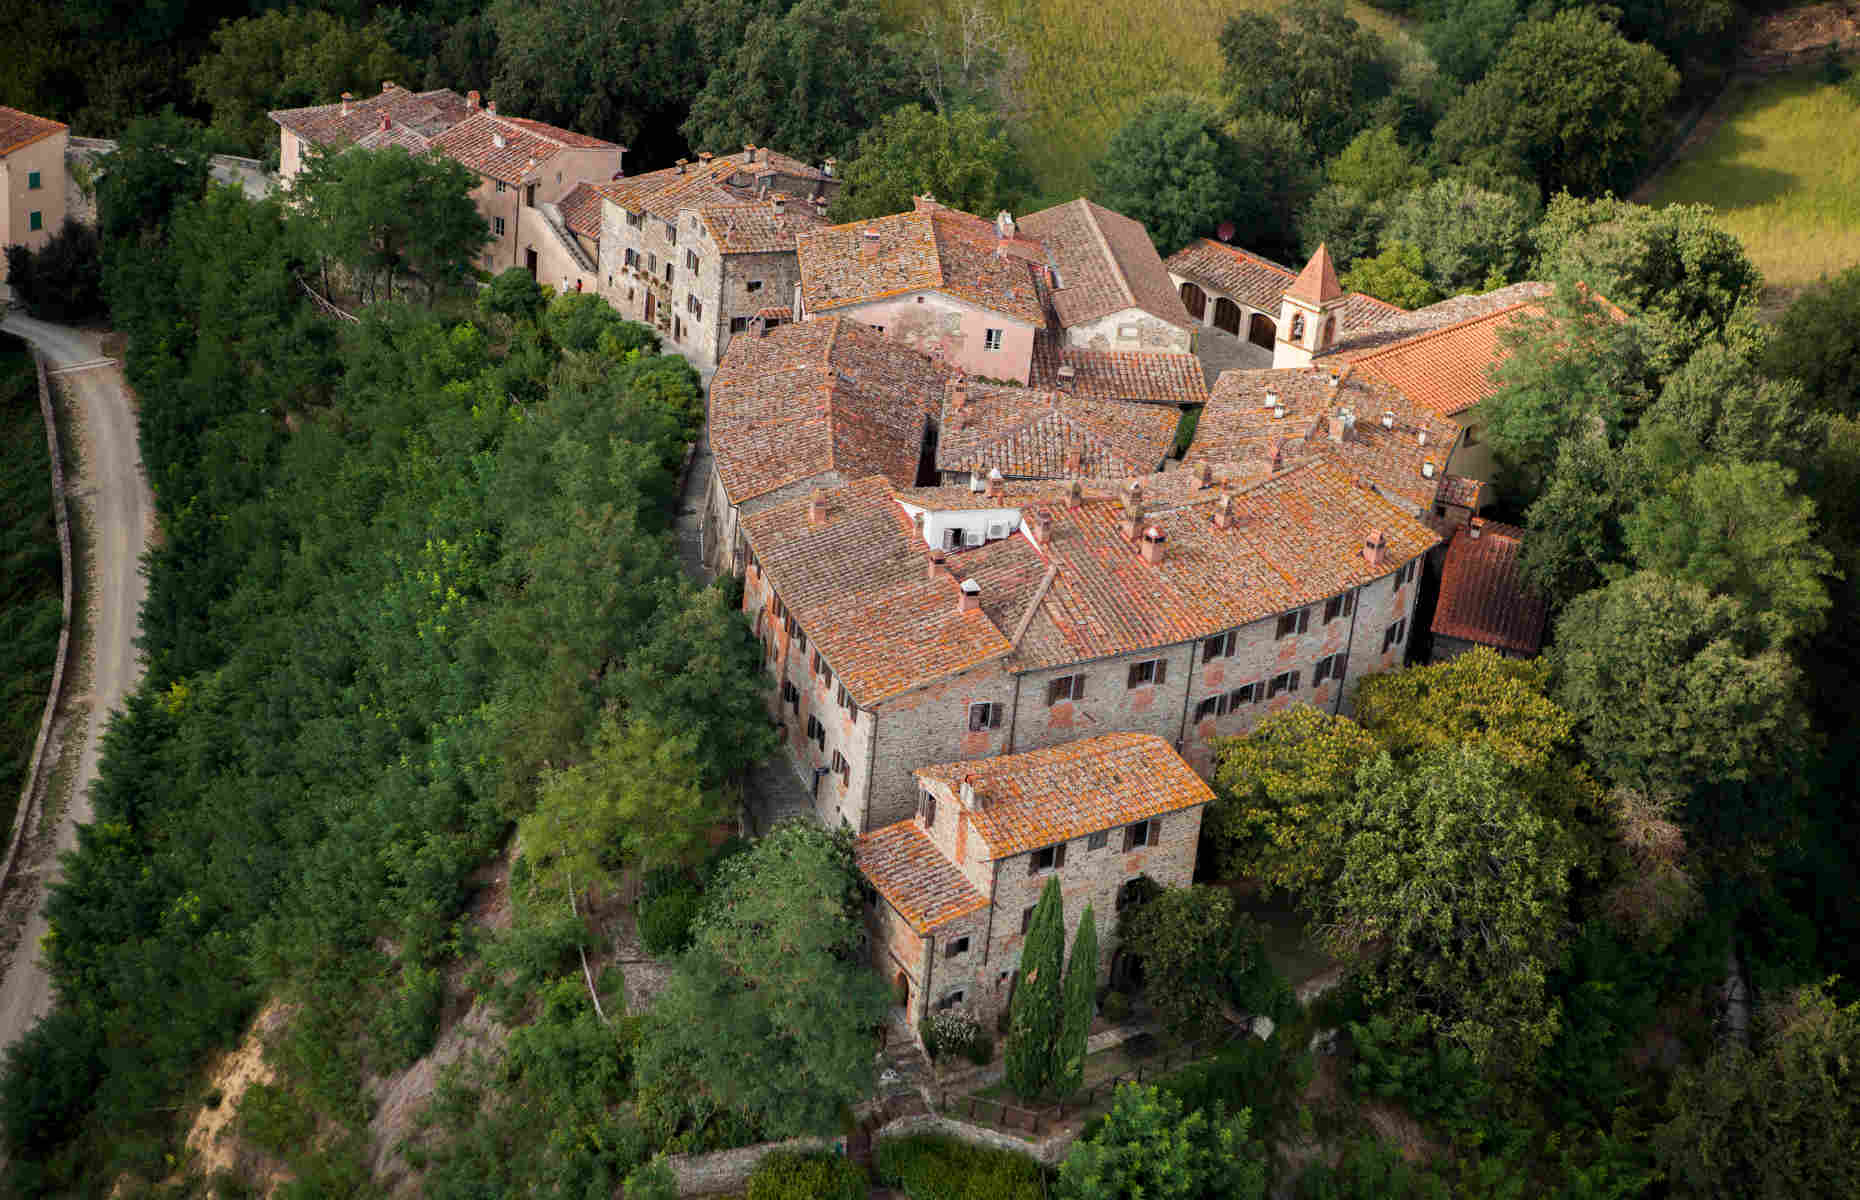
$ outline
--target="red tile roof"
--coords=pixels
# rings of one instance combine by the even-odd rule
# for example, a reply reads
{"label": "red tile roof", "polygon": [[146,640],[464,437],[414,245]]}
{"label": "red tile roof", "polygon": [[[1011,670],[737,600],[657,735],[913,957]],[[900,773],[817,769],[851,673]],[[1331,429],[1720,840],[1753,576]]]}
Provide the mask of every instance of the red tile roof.
{"label": "red tile roof", "polygon": [[0,157],[68,128],[65,124],[9,107],[0,106]]}
{"label": "red tile roof", "polygon": [[1050,294],[1054,314],[1065,329],[1135,307],[1184,330],[1195,327],[1142,223],[1080,198],[1027,216],[1018,221],[1019,233],[1042,242],[1051,263],[1057,268],[1061,287]]}
{"label": "red tile roof", "polygon": [[858,323],[834,317],[777,326],[759,337],[744,333],[733,338],[712,381],[709,419],[716,471],[731,503],[738,505],[786,486],[827,473],[837,473],[836,483],[881,474],[900,487],[914,484],[926,424],[940,411],[949,369]]}
{"label": "red tile roof", "polygon": [[1291,269],[1242,249],[1204,238],[1197,240],[1170,257],[1165,265],[1171,272],[1208,285],[1221,292],[1265,312],[1276,314],[1282,297],[1297,276]]}
{"label": "red tile roof", "polygon": [[1031,388],[962,384],[964,401],[958,406],[956,384],[947,391],[940,419],[936,461],[939,469],[985,474],[992,469],[1017,478],[1063,478],[1147,474],[1158,470],[1172,447],[1180,417],[1176,410],[1163,406],[1125,403]]}
{"label": "red tile roof", "polygon": [[[1188,354],[1095,350],[1061,345],[1056,338],[1043,331],[1036,334],[1030,382],[1034,387],[1052,390],[1069,390],[1074,394],[1108,400],[1181,406],[1205,403],[1209,395],[1205,371],[1198,357]],[[1061,366],[1072,368],[1069,380],[1058,373]]]}
{"label": "red tile roof", "polygon": [[782,211],[777,213],[774,200],[757,200],[704,206],[698,210],[700,218],[723,253],[768,253],[793,251],[797,235],[825,225],[824,211],[806,200],[784,197],[781,203]]}
{"label": "red tile roof", "polygon": [[[752,164],[744,151],[688,164],[681,170],[676,166],[611,181],[601,186],[602,194],[628,212],[650,214],[666,222],[676,222],[681,211],[765,201],[757,178],[769,175],[770,189],[788,195],[790,218],[811,218],[810,196],[829,195],[838,183],[821,171],[780,153],[759,148]],[[791,243],[784,243],[780,249],[791,249]]]}
{"label": "red tile roof", "polygon": [[[1232,370],[1222,373],[1201,416],[1183,465],[1209,464],[1218,476],[1235,475],[1234,467],[1255,464],[1257,470],[1270,471],[1275,453],[1282,469],[1310,458],[1330,458],[1412,513],[1425,516],[1434,505],[1459,428],[1454,422],[1413,404],[1400,389],[1355,371],[1343,374],[1334,388],[1330,370],[1317,368]],[[1355,419],[1342,441],[1332,440],[1329,417],[1346,408]],[[1424,472],[1429,461],[1435,466],[1432,478]],[[1385,414],[1392,416],[1393,425],[1384,426]]]}
{"label": "red tile roof", "polygon": [[538,167],[566,148],[591,148],[619,150],[617,145],[578,135],[540,122],[494,115],[481,109],[434,137],[434,146],[477,174],[507,183],[522,184]]}
{"label": "red tile roof", "polygon": [[1291,287],[1286,290],[1285,295],[1290,298],[1302,300],[1314,305],[1320,305],[1344,296],[1344,292],[1339,283],[1326,245],[1321,244]]}
{"label": "red tile roof", "polygon": [[1435,634],[1529,655],[1538,653],[1547,616],[1545,602],[1525,586],[1517,566],[1524,532],[1514,527],[1475,519],[1470,526],[1456,531],[1448,547],[1442,571],[1439,598],[1431,630]]}
{"label": "red tile roof", "polygon": [[374,130],[357,140],[353,145],[366,149],[378,149],[388,146],[399,146],[414,154],[424,153],[431,145],[431,140],[408,126],[389,123]]}
{"label": "red tile roof", "polygon": [[569,148],[580,149],[620,149],[617,144],[598,138],[532,119],[499,115],[499,120],[542,138],[556,142]]}
{"label": "red tile roof", "polygon": [[911,818],[861,835],[855,842],[855,861],[860,871],[918,934],[923,935],[940,925],[988,907],[988,901]]}
{"label": "red tile roof", "polygon": [[361,97],[345,104],[338,103],[269,112],[271,120],[310,143],[332,152],[345,148],[380,128],[381,115],[386,114],[394,125],[408,127],[423,137],[432,138],[476,111],[465,98],[448,88],[416,93],[392,84],[377,94]]}
{"label": "red tile roof", "polygon": [[584,181],[579,183],[558,202],[558,208],[568,229],[577,234],[598,242],[601,235],[601,197],[597,184]]}
{"label": "red tile roof", "polygon": [[1398,387],[1417,404],[1443,416],[1453,416],[1473,408],[1497,389],[1489,372],[1510,354],[1499,339],[1499,332],[1522,318],[1545,316],[1541,304],[1524,302],[1413,337],[1351,359],[1356,373],[1375,377]]}
{"label": "red tile roof", "polygon": [[[1041,273],[1022,254],[1001,248],[994,223],[932,203],[913,211],[872,220],[823,228],[802,235],[796,240],[805,309],[817,313],[919,291],[936,291],[1037,327],[1045,322],[1038,281]],[[864,248],[868,229],[876,233],[876,252],[869,257]]]}
{"label": "red tile roof", "polygon": [[1449,474],[1444,478],[1437,496],[1437,502],[1469,508],[1476,512],[1483,502],[1484,482],[1474,478]]}
{"label": "red tile roof", "polygon": [[1007,858],[1076,838],[1207,804],[1214,798],[1210,788],[1163,738],[1145,733],[1110,733],[1030,752],[923,767],[913,773],[920,778],[939,782],[959,792],[965,780],[971,785],[977,804],[965,813],[984,846],[980,856],[991,861]]}

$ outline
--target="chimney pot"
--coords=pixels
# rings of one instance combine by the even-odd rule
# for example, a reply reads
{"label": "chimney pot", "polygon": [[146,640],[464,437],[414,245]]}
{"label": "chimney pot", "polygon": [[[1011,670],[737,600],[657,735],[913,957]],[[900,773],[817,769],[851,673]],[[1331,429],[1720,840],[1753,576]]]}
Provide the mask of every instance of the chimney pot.
{"label": "chimney pot", "polygon": [[1385,410],[1382,415],[1382,424],[1385,429],[1393,429],[1395,422],[1395,413],[1391,410]]}
{"label": "chimney pot", "polygon": [[1145,530],[1142,536],[1141,552],[1145,561],[1153,565],[1163,563],[1165,556],[1166,538],[1159,528],[1152,525]]}
{"label": "chimney pot", "polygon": [[939,578],[944,572],[944,556],[938,553],[934,553],[929,557],[927,575],[932,580]]}
{"label": "chimney pot", "polygon": [[975,790],[972,776],[965,776],[960,787],[960,797],[963,807],[972,810],[979,809],[982,805],[982,798]]}
{"label": "chimney pot", "polygon": [[677,173],[681,175],[685,173],[688,164],[688,160],[684,158],[678,158],[675,163]]}
{"label": "chimney pot", "polygon": [[1082,484],[1076,480],[1070,483],[1068,490],[1068,507],[1074,509],[1082,508],[1083,493]]}
{"label": "chimney pot", "polygon": [[1082,465],[1082,451],[1075,447],[1068,450],[1065,461],[1065,468],[1068,474],[1075,475],[1080,472]]}
{"label": "chimney pot", "polygon": [[383,112],[380,117],[380,130],[385,132],[391,130],[391,119],[389,113]]}
{"label": "chimney pot", "polygon": [[1348,437],[1354,422],[1353,415],[1346,408],[1332,413],[1329,418],[1329,436],[1332,443],[1342,444]]}
{"label": "chimney pot", "polygon": [[1427,431],[1424,429],[1417,431],[1417,445],[1426,447],[1428,438]]}
{"label": "chimney pot", "polygon": [[1216,528],[1225,530],[1232,527],[1235,522],[1232,496],[1223,492],[1216,502],[1214,512],[1213,522]]}
{"label": "chimney pot", "polygon": [[341,111],[343,115],[348,115],[353,98],[353,94],[345,91],[341,95]]}
{"label": "chimney pot", "polygon": [[837,160],[833,157],[827,157],[823,163],[823,174],[830,178],[834,177]]}
{"label": "chimney pot", "polygon": [[998,238],[1005,239],[1014,238],[1016,230],[1014,220],[1009,212],[1005,210],[999,210],[996,219],[996,226]]}
{"label": "chimney pot", "polygon": [[755,163],[757,149],[756,145],[749,143],[745,143],[743,147],[746,163]]}
{"label": "chimney pot", "polygon": [[1123,493],[1123,504],[1126,515],[1140,519],[1143,512],[1143,500],[1142,487],[1139,480],[1133,478],[1127,484]]}
{"label": "chimney pot", "polygon": [[1050,542],[1053,517],[1048,510],[1042,509],[1036,511],[1033,515],[1031,531],[1037,544],[1045,548]]}
{"label": "chimney pot", "polygon": [[485,102],[485,110],[488,114],[493,116],[497,114],[497,106],[495,100]]}
{"label": "chimney pot", "polygon": [[1482,529],[1482,521],[1475,519],[1469,523],[1469,537],[1476,540],[1481,537]]}
{"label": "chimney pot", "polygon": [[1436,471],[1436,467],[1434,462],[1431,458],[1424,461],[1422,465],[1422,473],[1425,478],[1430,479],[1434,478]]}
{"label": "chimney pot", "polygon": [[785,198],[778,193],[771,201],[772,211],[777,215],[781,215],[785,213]]}
{"label": "chimney pot", "polygon": [[1386,547],[1386,538],[1382,529],[1377,528],[1369,531],[1365,539],[1363,554],[1366,561],[1371,568],[1383,566]]}
{"label": "chimney pot", "polygon": [[1004,480],[1001,472],[998,467],[989,470],[986,483],[986,492],[990,497],[999,498],[1004,494]]}
{"label": "chimney pot", "polygon": [[867,226],[862,232],[861,247],[861,259],[866,262],[877,261],[879,250],[880,236],[878,230]]}
{"label": "chimney pot", "polygon": [[823,524],[827,520],[828,510],[827,498],[824,492],[816,491],[811,498],[808,511],[809,523],[815,525]]}
{"label": "chimney pot", "polygon": [[971,578],[963,580],[960,585],[959,596],[958,612],[970,612],[980,610],[981,587],[977,581]]}
{"label": "chimney pot", "polygon": [[1264,394],[1263,407],[1268,408],[1274,408],[1278,406],[1279,402],[1279,396],[1275,391],[1269,390]]}
{"label": "chimney pot", "polygon": [[476,90],[472,90],[467,93],[467,100],[468,108],[474,110],[478,109],[481,105],[482,100],[481,93]]}
{"label": "chimney pot", "polygon": [[1213,475],[1211,463],[1203,459],[1195,468],[1195,476],[1198,488],[1206,488],[1213,485]]}
{"label": "chimney pot", "polygon": [[388,92],[394,89],[395,85],[392,80],[383,80],[381,87],[381,91],[384,93]]}

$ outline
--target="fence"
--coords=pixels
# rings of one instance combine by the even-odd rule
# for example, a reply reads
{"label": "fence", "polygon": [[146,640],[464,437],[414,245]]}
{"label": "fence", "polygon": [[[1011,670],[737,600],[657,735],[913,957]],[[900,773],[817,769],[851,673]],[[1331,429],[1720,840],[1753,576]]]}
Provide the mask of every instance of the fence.
{"label": "fence", "polygon": [[300,286],[316,308],[327,316],[353,323],[359,323],[359,317],[342,309],[316,291],[300,276],[296,276]]}

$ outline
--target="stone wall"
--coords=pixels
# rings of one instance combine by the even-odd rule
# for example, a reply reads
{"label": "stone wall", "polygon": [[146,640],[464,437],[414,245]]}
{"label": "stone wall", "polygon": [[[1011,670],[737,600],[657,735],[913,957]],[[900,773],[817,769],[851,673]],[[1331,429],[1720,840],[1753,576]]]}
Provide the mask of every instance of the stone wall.
{"label": "stone wall", "polygon": [[1068,345],[1098,350],[1170,353],[1190,353],[1192,349],[1192,331],[1161,319],[1139,308],[1131,308],[1070,327],[1065,331]]}

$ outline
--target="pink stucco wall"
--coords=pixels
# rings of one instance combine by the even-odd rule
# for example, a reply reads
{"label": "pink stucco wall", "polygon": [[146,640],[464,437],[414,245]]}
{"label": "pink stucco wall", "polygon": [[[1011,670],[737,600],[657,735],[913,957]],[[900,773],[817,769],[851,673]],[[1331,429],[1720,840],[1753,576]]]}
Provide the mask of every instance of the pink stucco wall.
{"label": "pink stucco wall", "polygon": [[[933,291],[922,291],[832,310],[832,314],[882,328],[887,336],[963,369],[972,375],[1025,383],[1029,381],[1035,330],[1031,325]],[[987,329],[998,329],[1002,331],[1001,349],[992,351],[984,349]]]}

